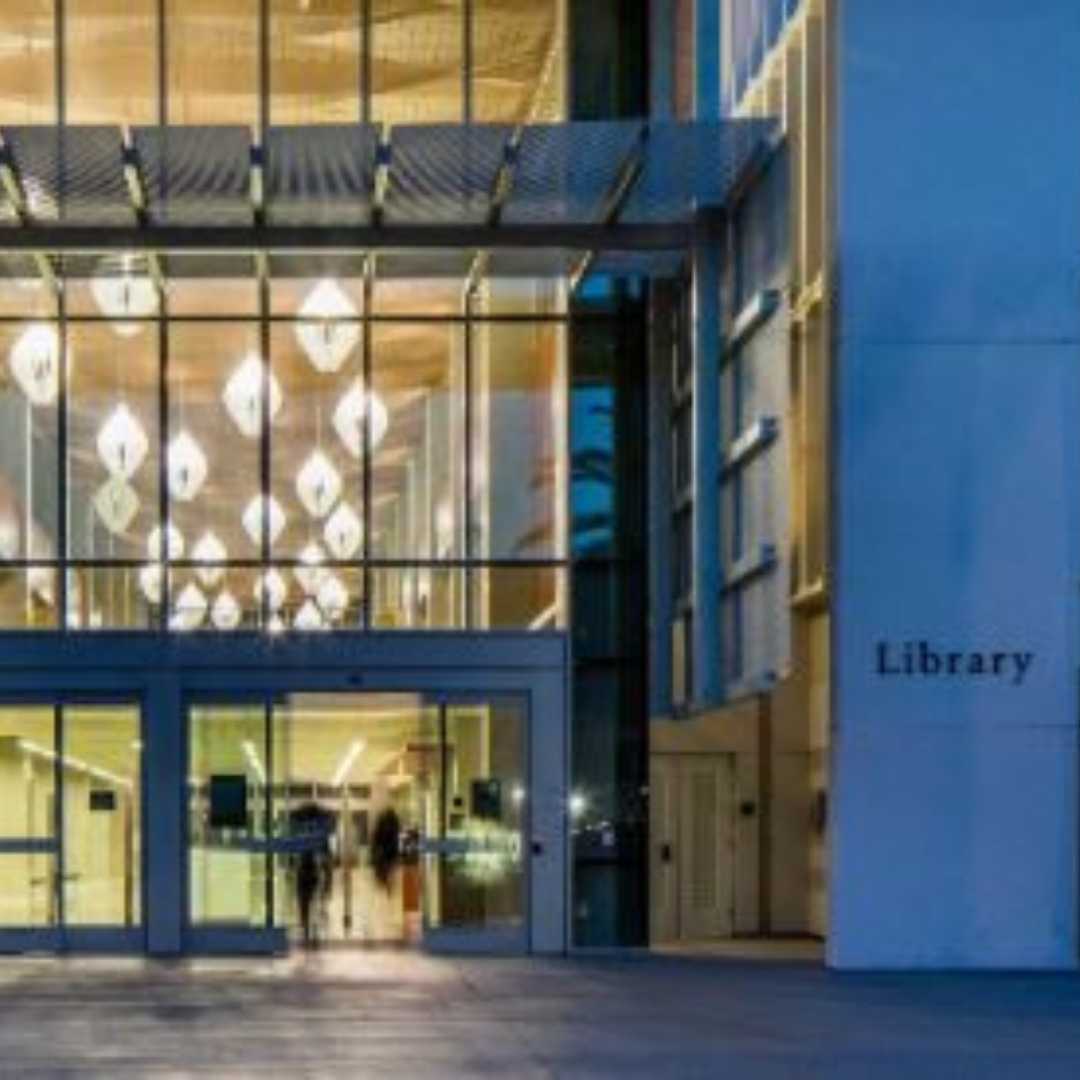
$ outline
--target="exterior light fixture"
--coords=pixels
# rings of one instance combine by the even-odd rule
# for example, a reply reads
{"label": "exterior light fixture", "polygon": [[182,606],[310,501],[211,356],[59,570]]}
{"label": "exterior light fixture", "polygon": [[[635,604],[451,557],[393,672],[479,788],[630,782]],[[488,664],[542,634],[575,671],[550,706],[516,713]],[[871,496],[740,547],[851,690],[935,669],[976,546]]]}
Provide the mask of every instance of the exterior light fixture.
{"label": "exterior light fixture", "polygon": [[139,571],[139,585],[147,601],[153,605],[161,605],[163,596],[164,572],[160,562],[145,566]]}
{"label": "exterior light fixture", "polygon": [[50,406],[56,401],[59,389],[60,355],[59,335],[55,327],[46,323],[34,323],[25,329],[11,348],[8,359],[9,368],[15,381],[30,403],[35,406]]}
{"label": "exterior light fixture", "polygon": [[204,565],[198,567],[195,572],[203,585],[209,588],[214,586],[220,582],[224,575],[225,571],[219,564],[227,558],[227,551],[224,545],[212,531],[207,531],[201,536],[192,549],[191,554],[192,559]]}
{"label": "exterior light fixture", "polygon": [[286,520],[285,514],[275,497],[271,495],[265,498],[262,494],[252,497],[242,515],[242,522],[244,529],[255,545],[261,545],[263,520],[267,519],[270,544],[275,543],[285,526]]}
{"label": "exterior light fixture", "polygon": [[299,558],[302,564],[293,571],[304,592],[309,595],[315,594],[318,590],[326,572],[321,566],[325,559],[325,554],[321,546],[315,541],[310,541],[299,554]]}
{"label": "exterior light fixture", "polygon": [[233,630],[238,626],[241,620],[241,609],[235,597],[228,590],[224,590],[216,597],[211,610],[211,618],[215,627],[220,630]]}
{"label": "exterior light fixture", "polygon": [[111,320],[117,320],[111,324],[117,334],[127,337],[135,335],[141,328],[140,323],[124,320],[143,319],[153,314],[157,308],[157,290],[151,278],[146,275],[133,273],[134,259],[129,255],[122,258],[120,273],[102,272],[94,275],[90,284],[91,293],[100,311]]}
{"label": "exterior light fixture", "polygon": [[325,617],[331,622],[336,622],[342,618],[347,608],[349,599],[347,589],[336,574],[328,574],[320,584],[316,598],[318,606]]}
{"label": "exterior light fixture", "polygon": [[98,515],[109,531],[115,535],[123,534],[131,524],[139,510],[139,500],[135,491],[122,475],[117,474],[109,477],[97,490],[93,498],[93,504]]}
{"label": "exterior light fixture", "polygon": [[324,524],[323,535],[327,548],[336,559],[345,560],[352,558],[360,546],[362,539],[362,525],[357,514],[344,500],[337,507]]}
{"label": "exterior light fixture", "polygon": [[202,591],[195,583],[189,582],[181,591],[177,598],[175,611],[170,624],[173,629],[184,631],[192,630],[201,625],[206,615],[208,604],[206,597]]}
{"label": "exterior light fixture", "polygon": [[373,450],[380,444],[388,429],[388,415],[386,406],[375,392],[365,392],[358,378],[339,401],[335,409],[332,420],[335,430],[347,449],[354,458],[360,458],[363,447],[363,425],[366,413],[368,417],[370,443]]}
{"label": "exterior light fixture", "polygon": [[299,309],[299,318],[295,330],[296,338],[315,370],[327,374],[336,373],[359,342],[360,328],[354,320],[358,310],[336,281],[323,278],[310,292]]}
{"label": "exterior light fixture", "polygon": [[342,484],[340,475],[332,463],[320,449],[316,449],[307,458],[296,477],[296,491],[301,502],[312,517],[318,519],[325,517],[331,510],[341,494]]}
{"label": "exterior light fixture", "polygon": [[323,616],[318,607],[312,599],[308,598],[304,602],[295,616],[293,624],[296,629],[303,631],[310,631],[326,629],[326,625]]}
{"label": "exterior light fixture", "polygon": [[282,393],[277,379],[255,353],[249,353],[229,378],[223,392],[223,401],[230,416],[242,434],[249,438],[257,438],[262,430],[262,389],[265,380],[269,420],[272,422],[280,410],[282,403]]}
{"label": "exterior light fixture", "polygon": [[113,410],[98,433],[97,448],[99,456],[111,476],[130,480],[144,460],[149,448],[148,440],[141,424],[126,403],[121,402]]}
{"label": "exterior light fixture", "polygon": [[261,575],[256,582],[254,590],[255,599],[261,604],[265,600],[267,608],[272,614],[280,611],[286,599],[288,588],[286,581],[276,569],[272,569]]}
{"label": "exterior light fixture", "polygon": [[571,819],[576,820],[580,819],[584,814],[588,806],[588,801],[585,795],[579,792],[571,794],[569,801],[569,810]]}
{"label": "exterior light fixture", "polygon": [[167,454],[169,492],[174,499],[185,502],[194,499],[204,484],[209,469],[206,456],[194,437],[185,430],[178,433],[169,443]]}
{"label": "exterior light fixture", "polygon": [[[179,529],[171,523],[166,528],[166,557],[171,560],[182,557],[185,547],[184,537]],[[154,526],[147,538],[147,551],[150,558],[156,561],[160,559],[161,553],[162,532],[160,527]]]}

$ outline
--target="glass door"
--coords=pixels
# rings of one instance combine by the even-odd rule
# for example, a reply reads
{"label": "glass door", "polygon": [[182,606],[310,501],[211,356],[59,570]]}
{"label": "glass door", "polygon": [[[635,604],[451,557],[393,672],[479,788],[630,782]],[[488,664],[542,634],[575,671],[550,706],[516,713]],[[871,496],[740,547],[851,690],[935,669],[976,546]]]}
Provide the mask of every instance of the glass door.
{"label": "glass door", "polygon": [[0,949],[137,948],[142,940],[141,767],[140,709],[133,705],[14,705],[0,707]]}

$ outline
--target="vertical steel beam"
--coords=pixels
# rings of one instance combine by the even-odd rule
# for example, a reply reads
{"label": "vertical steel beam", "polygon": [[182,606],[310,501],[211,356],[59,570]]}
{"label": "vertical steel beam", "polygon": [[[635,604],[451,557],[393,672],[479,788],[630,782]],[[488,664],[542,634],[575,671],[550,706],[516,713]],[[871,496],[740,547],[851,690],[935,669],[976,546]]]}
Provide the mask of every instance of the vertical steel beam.
{"label": "vertical steel beam", "polygon": [[706,121],[719,119],[721,115],[721,50],[721,4],[716,0],[694,0],[694,37],[695,47],[694,70],[694,98],[696,119]]}

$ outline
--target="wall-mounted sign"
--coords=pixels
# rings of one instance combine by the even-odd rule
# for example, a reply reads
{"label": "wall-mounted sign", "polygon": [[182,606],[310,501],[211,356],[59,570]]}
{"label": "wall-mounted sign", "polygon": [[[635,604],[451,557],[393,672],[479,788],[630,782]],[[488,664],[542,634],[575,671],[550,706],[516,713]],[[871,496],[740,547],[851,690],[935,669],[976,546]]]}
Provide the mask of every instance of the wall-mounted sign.
{"label": "wall-mounted sign", "polygon": [[1022,685],[1034,662],[1035,652],[1006,649],[996,650],[981,650],[959,649],[938,645],[925,640],[896,642],[879,639],[875,649],[875,672],[878,676],[914,679],[995,679],[1014,686]]}

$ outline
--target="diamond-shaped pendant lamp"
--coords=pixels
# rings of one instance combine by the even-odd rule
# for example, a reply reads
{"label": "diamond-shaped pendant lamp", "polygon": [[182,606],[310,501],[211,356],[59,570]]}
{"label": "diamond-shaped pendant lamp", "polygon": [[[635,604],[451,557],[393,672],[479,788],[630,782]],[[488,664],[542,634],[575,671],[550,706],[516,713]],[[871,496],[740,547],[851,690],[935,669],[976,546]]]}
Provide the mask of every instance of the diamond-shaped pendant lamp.
{"label": "diamond-shaped pendant lamp", "polygon": [[191,558],[203,565],[196,568],[196,574],[203,585],[210,588],[219,583],[224,576],[225,570],[220,564],[227,558],[227,551],[225,546],[212,531],[206,531],[192,548]]}
{"label": "diamond-shaped pendant lamp", "polygon": [[317,603],[324,616],[331,622],[337,622],[344,614],[348,605],[348,592],[338,576],[329,573],[320,585],[317,596]]}
{"label": "diamond-shaped pendant lamp", "polygon": [[60,354],[60,344],[57,330],[51,324],[35,323],[23,331],[10,350],[8,362],[12,377],[28,400],[35,406],[49,406],[57,400],[59,388]]}
{"label": "diamond-shaped pendant lamp", "polygon": [[214,601],[211,611],[211,619],[215,627],[220,630],[233,630],[240,624],[242,614],[239,604],[230,591],[224,589]]}
{"label": "diamond-shaped pendant lamp", "polygon": [[370,428],[370,440],[372,449],[378,446],[385,436],[388,426],[388,412],[382,400],[374,393],[365,393],[360,380],[355,380],[336,405],[332,420],[333,426],[342,442],[354,458],[360,458],[363,447],[363,425],[366,412]]}
{"label": "diamond-shaped pendant lamp", "polygon": [[323,537],[327,548],[335,559],[344,560],[352,558],[356,553],[362,541],[362,524],[356,512],[345,502],[341,502],[326,521],[323,530]]}
{"label": "diamond-shaped pendant lamp", "polygon": [[242,523],[246,532],[256,546],[261,546],[263,518],[267,517],[269,538],[271,545],[277,540],[285,526],[286,520],[285,514],[276,498],[272,495],[266,498],[260,494],[253,497],[246,506],[242,516]]}
{"label": "diamond-shaped pendant lamp", "polygon": [[320,519],[327,515],[339,498],[342,488],[342,481],[339,473],[327,456],[317,448],[307,458],[296,477],[296,491],[301,503],[313,518]]}
{"label": "diamond-shaped pendant lamp", "polygon": [[169,494],[177,501],[190,501],[195,498],[205,482],[208,471],[208,464],[206,456],[198,443],[190,433],[185,430],[178,433],[169,443],[167,454]]}
{"label": "diamond-shaped pendant lamp", "polygon": [[282,394],[278,381],[255,353],[249,353],[229,378],[223,392],[223,401],[230,416],[242,434],[249,438],[258,438],[262,428],[262,388],[265,380],[269,421],[273,422],[282,405]]}
{"label": "diamond-shaped pendant lamp", "polygon": [[313,288],[299,309],[299,319],[295,328],[297,340],[314,368],[321,373],[333,373],[338,371],[356,347],[360,337],[360,327],[354,320],[357,314],[356,307],[337,283],[331,279],[324,279]]}
{"label": "diamond-shaped pendant lamp", "polygon": [[98,488],[93,498],[95,510],[109,532],[115,535],[121,535],[126,531],[136,517],[139,507],[139,500],[136,492],[122,475],[112,475]]}
{"label": "diamond-shaped pendant lamp", "polygon": [[141,424],[126,403],[121,402],[113,410],[100,429],[97,440],[97,447],[100,459],[111,476],[119,476],[129,481],[144,460],[149,448],[149,442]]}

